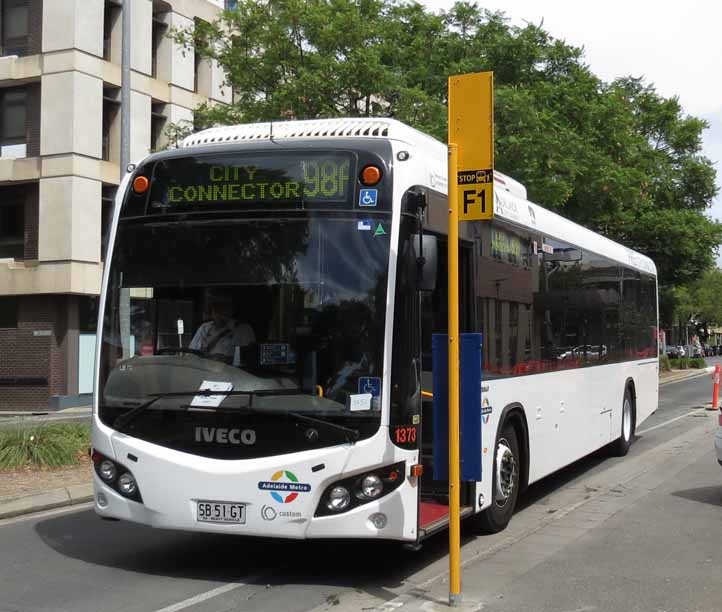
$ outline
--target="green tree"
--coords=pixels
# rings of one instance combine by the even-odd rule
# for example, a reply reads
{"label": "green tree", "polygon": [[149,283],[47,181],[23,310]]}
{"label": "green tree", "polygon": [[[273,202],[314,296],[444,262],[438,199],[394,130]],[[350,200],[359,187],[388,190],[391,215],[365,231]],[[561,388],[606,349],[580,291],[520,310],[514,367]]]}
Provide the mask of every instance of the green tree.
{"label": "green tree", "polygon": [[650,256],[657,263],[664,297],[673,301],[672,288],[691,283],[713,265],[716,250],[722,241],[722,225],[705,215],[716,192],[712,163],[701,154],[701,133],[708,125],[702,120],[685,115],[677,98],[664,98],[640,78],[624,77],[607,84],[594,75],[584,61],[583,50],[554,38],[539,25],[511,26],[502,13],[490,13],[474,3],[458,2],[449,11],[436,14],[413,2],[370,0],[240,0],[236,10],[223,12],[215,23],[198,23],[193,31],[174,31],[175,40],[220,64],[227,76],[227,86],[237,94],[234,104],[227,106],[203,106],[196,111],[196,126],[268,120],[348,116],[392,116],[444,140],[446,136],[447,76],[482,70],[495,71],[495,156],[497,168],[524,183],[532,200]]}

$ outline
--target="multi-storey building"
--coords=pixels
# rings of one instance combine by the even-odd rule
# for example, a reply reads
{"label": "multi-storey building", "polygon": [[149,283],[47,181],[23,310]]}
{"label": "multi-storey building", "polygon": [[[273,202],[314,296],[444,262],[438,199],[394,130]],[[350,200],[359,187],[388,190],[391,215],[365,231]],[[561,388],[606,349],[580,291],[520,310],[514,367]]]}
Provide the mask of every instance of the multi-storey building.
{"label": "multi-storey building", "polygon": [[[87,403],[91,389],[97,304],[104,259],[104,238],[120,176],[120,111],[122,8],[120,0],[0,0],[0,410],[42,410]],[[223,0],[131,0],[131,160],[137,160],[152,150],[165,147],[166,125],[192,119],[192,109],[203,101],[229,102],[232,93],[224,88],[221,69],[183,49],[166,35],[171,29],[191,26],[196,19],[211,20],[223,6]]]}

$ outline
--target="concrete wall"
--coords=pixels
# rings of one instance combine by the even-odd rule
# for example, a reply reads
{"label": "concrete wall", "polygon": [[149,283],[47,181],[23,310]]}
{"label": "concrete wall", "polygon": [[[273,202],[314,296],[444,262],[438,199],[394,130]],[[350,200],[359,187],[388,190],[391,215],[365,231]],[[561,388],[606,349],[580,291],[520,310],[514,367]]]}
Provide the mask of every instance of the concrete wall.
{"label": "concrete wall", "polygon": [[43,261],[60,261],[69,260],[100,263],[101,211],[101,182],[75,176],[44,179],[40,180],[39,199],[38,260]]}
{"label": "concrete wall", "polygon": [[[182,46],[171,40],[170,49],[170,64],[169,69],[166,69],[166,80],[170,83],[191,91],[194,89],[194,54],[192,50],[184,50]],[[177,13],[171,12],[166,18],[170,28],[175,28],[180,29],[193,27],[193,20]]]}
{"label": "concrete wall", "polygon": [[102,80],[80,72],[65,72],[56,74],[42,75],[41,120],[41,155],[52,155],[64,153],[78,153],[100,159],[102,151]]}
{"label": "concrete wall", "polygon": [[152,4],[150,0],[133,0],[131,6],[131,37],[132,41],[131,50],[131,69],[147,75],[151,75],[152,43]]}
{"label": "concrete wall", "polygon": [[48,52],[74,48],[98,56],[103,57],[103,47],[104,0],[45,0],[43,7],[43,31],[42,52]]}
{"label": "concrete wall", "polygon": [[150,144],[151,131],[151,97],[133,90],[131,93],[131,120],[130,149],[130,161],[135,162],[149,154],[151,143]]}

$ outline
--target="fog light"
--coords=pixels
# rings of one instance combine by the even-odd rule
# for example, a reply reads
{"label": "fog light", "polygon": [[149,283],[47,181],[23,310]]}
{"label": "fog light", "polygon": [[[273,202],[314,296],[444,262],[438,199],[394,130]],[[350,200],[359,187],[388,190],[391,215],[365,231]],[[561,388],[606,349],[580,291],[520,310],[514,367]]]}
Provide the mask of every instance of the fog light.
{"label": "fog light", "polygon": [[99,474],[102,479],[106,482],[110,483],[114,480],[117,474],[117,469],[115,465],[112,461],[105,459],[107,460],[102,461],[99,468]]}
{"label": "fog light", "polygon": [[374,513],[368,518],[376,529],[382,529],[386,527],[388,521],[387,516],[383,513]]}
{"label": "fog light", "polygon": [[118,481],[118,488],[123,495],[127,496],[131,496],[135,494],[137,490],[137,486],[136,482],[134,478],[130,473],[126,472],[121,475]]}
{"label": "fog light", "polygon": [[368,499],[373,499],[381,495],[383,488],[383,483],[379,477],[374,474],[369,474],[362,479],[360,486],[360,491],[363,496]]}
{"label": "fog light", "polygon": [[96,497],[97,503],[97,505],[101,508],[105,508],[108,504],[107,498],[105,494],[103,492],[99,492]]}
{"label": "fog light", "polygon": [[327,506],[330,510],[337,511],[341,511],[349,506],[351,499],[348,489],[342,486],[336,486],[329,492]]}

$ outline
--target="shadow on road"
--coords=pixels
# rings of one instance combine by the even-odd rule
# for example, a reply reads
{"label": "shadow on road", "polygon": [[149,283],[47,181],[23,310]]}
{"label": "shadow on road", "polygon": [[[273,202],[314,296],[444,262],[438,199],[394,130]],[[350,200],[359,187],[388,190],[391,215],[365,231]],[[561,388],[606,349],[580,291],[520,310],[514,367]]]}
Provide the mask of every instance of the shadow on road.
{"label": "shadow on road", "polygon": [[709,486],[696,488],[673,492],[671,494],[675,496],[693,501],[707,504],[722,507],[722,486],[718,485],[719,486]]}
{"label": "shadow on road", "polygon": [[[240,580],[249,584],[302,584],[360,588],[386,600],[395,596],[390,590],[399,587],[405,579],[446,554],[447,539],[445,532],[428,539],[421,551],[411,552],[402,548],[399,543],[386,541],[312,541],[284,540],[160,530],[127,522],[104,522],[91,511],[59,515],[39,522],[34,528],[44,543],[59,554],[93,565],[150,575],[197,580],[229,582]],[[464,534],[464,542],[472,539],[474,535]]]}
{"label": "shadow on road", "polygon": [[[126,522],[104,522],[91,511],[60,515],[38,522],[34,528],[44,543],[59,554],[91,564],[145,574],[197,580],[230,581],[242,580],[251,584],[290,583],[358,588],[382,598],[393,598],[391,590],[397,588],[410,576],[445,556],[448,549],[447,532],[442,532],[424,541],[422,550],[415,552],[406,551],[397,542],[356,540],[350,541],[307,541],[264,539],[249,537],[161,530]],[[608,455],[602,450],[531,486],[519,502],[519,510],[542,501],[547,496],[608,460]],[[484,543],[465,520],[462,533],[462,545],[476,541],[483,549]],[[260,574],[256,580],[248,577]]]}

